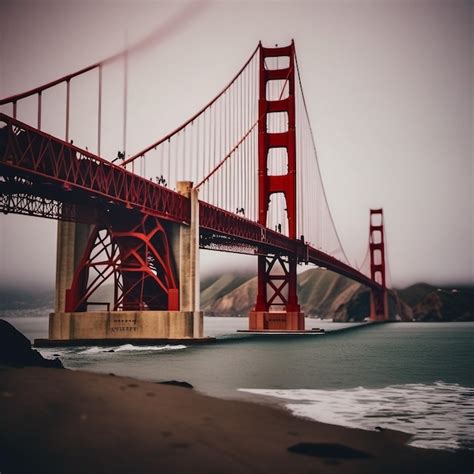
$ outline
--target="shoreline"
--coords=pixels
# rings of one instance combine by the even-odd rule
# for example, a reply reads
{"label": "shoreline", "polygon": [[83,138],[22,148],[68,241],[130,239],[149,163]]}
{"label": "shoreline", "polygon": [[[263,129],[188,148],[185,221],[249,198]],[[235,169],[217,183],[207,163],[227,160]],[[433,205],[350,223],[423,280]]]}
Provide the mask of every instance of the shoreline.
{"label": "shoreline", "polygon": [[409,435],[388,430],[366,431],[321,423],[295,416],[285,409],[255,402],[214,398],[191,389],[138,380],[131,378],[64,369],[0,367],[0,470],[2,474],[30,472],[43,473],[109,472],[120,473],[242,472],[303,473],[317,472],[344,473],[459,473],[472,473],[472,453],[431,450],[406,446]]}

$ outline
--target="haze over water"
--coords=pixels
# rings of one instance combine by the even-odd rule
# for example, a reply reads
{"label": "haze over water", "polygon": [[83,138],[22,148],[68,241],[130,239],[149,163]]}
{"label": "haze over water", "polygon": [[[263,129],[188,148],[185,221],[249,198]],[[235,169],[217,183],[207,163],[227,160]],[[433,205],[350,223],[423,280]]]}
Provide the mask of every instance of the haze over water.
{"label": "haze over water", "polygon": [[[182,380],[189,382],[199,391],[218,397],[251,399],[256,402],[283,405],[295,414],[324,422],[366,429],[389,428],[412,433],[411,445],[442,449],[474,448],[474,363],[472,357],[472,342],[474,335],[474,323],[397,323],[346,331],[325,336],[268,338],[237,335],[236,330],[247,328],[247,318],[207,318],[205,322],[205,334],[218,337],[218,343],[202,346],[171,345],[152,347],[127,345],[116,348],[106,347],[87,347],[40,349],[47,358],[57,353],[67,368],[129,376],[153,381]],[[47,332],[47,317],[22,317],[9,320],[30,338],[46,337]],[[321,327],[332,331],[353,325],[307,319],[307,327]]]}

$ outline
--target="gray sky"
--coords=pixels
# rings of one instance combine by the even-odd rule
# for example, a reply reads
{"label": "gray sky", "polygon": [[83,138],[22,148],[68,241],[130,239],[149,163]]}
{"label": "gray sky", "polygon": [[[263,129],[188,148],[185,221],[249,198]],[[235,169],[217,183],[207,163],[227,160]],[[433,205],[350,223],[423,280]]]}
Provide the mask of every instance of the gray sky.
{"label": "gray sky", "polygon": [[[419,281],[443,284],[474,281],[473,119],[473,57],[474,3],[467,1],[352,1],[277,1],[257,2],[224,1],[207,4],[200,13],[169,37],[130,60],[130,115],[129,150],[136,151],[183,122],[219,91],[242,65],[261,38],[265,45],[286,44],[295,39],[305,93],[316,138],[321,170],[334,219],[348,256],[361,262],[367,243],[369,207],[384,206],[389,262],[393,285],[403,286]],[[0,1],[0,98],[21,92],[106,57],[150,33],[169,18],[182,3],[139,2],[21,1]],[[0,284],[53,285],[55,266],[56,222],[4,214],[0,218]],[[202,251],[202,265],[204,273],[227,262],[229,268],[256,267],[256,260]],[[92,137],[81,136],[80,117],[76,117],[76,142],[83,146]],[[50,110],[50,128],[59,127],[62,110]],[[103,145],[111,154],[116,144],[111,140]],[[23,110],[25,122],[31,108],[26,104]]]}

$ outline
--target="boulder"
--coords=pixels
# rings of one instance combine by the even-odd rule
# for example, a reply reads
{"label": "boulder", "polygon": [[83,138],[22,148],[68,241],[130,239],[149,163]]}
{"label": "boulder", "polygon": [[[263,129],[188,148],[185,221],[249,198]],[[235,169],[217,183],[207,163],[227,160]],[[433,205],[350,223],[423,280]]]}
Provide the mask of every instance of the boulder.
{"label": "boulder", "polygon": [[0,319],[0,364],[17,367],[32,366],[58,368],[63,368],[61,361],[57,358],[53,360],[46,359],[37,351],[32,349],[30,340],[27,338],[12,325],[4,320]]}
{"label": "boulder", "polygon": [[170,385],[176,386],[184,388],[192,389],[194,388],[193,385],[185,381],[181,381],[171,380],[170,381],[166,381],[158,382],[159,384]]}

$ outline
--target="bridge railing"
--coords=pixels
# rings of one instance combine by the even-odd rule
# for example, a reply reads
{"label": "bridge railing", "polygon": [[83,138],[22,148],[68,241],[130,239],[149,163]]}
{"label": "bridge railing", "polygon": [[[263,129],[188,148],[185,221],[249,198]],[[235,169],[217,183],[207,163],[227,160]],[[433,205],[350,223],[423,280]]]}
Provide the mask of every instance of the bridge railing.
{"label": "bridge railing", "polygon": [[373,288],[380,288],[378,284],[365,275],[338,259],[320,250],[313,248],[305,242],[291,239],[283,234],[279,233],[250,220],[219,208],[203,201],[199,201],[200,227],[221,235],[225,235],[232,239],[227,242],[222,240],[221,245],[233,247],[236,239],[245,241],[253,245],[256,250],[265,253],[279,253],[296,255],[299,261],[312,263],[338,273]]}
{"label": "bridge railing", "polygon": [[54,184],[60,187],[61,191],[84,191],[95,197],[100,197],[114,203],[125,205],[128,209],[135,208],[143,212],[179,222],[190,222],[190,205],[186,198],[171,190],[130,172],[82,149],[38,130],[8,116],[0,113],[0,165],[13,169],[36,182]]}
{"label": "bridge railing", "polygon": [[310,246],[308,248],[308,260],[309,262],[328,269],[372,288],[381,289],[381,286],[359,271],[340,260],[332,256]]}
{"label": "bridge railing", "polygon": [[304,255],[304,251],[300,247],[305,245],[302,242],[293,240],[286,236],[263,226],[258,223],[244,217],[239,216],[234,213],[224,210],[206,202],[200,200],[200,227],[222,234],[241,239],[257,244],[260,247],[270,247],[276,250],[284,251],[292,254],[296,253]]}

